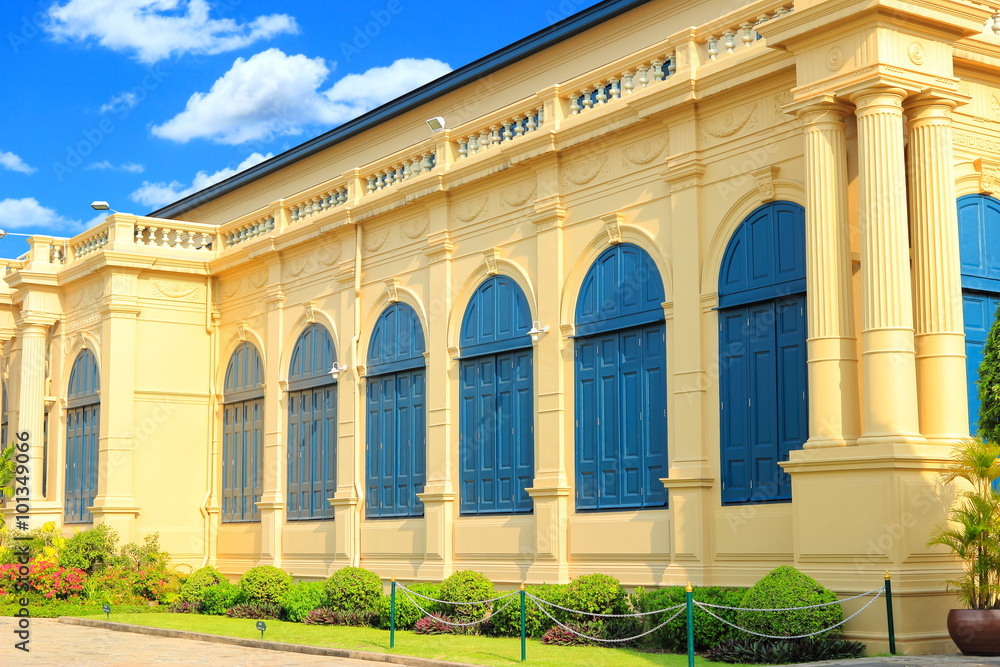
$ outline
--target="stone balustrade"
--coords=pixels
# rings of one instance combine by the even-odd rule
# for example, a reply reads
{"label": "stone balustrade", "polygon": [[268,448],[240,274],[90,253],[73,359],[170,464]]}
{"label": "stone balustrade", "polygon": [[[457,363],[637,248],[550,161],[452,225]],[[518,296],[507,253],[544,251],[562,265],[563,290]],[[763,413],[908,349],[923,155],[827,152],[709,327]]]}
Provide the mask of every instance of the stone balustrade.
{"label": "stone balustrade", "polygon": [[211,251],[215,234],[215,226],[174,222],[167,220],[137,219],[134,228],[134,242],[139,245],[199,251]]}
{"label": "stone balustrade", "polygon": [[432,171],[437,165],[437,157],[436,152],[433,148],[429,149],[390,165],[367,175],[362,179],[366,184],[366,195],[370,195],[417,176]]}
{"label": "stone balustrade", "polygon": [[732,13],[711,24],[700,29],[699,33],[703,34],[703,60],[708,62],[715,61],[720,57],[736,53],[738,49],[751,47],[762,39],[760,34],[756,31],[756,27],[767,21],[779,18],[793,11],[792,2],[777,3],[773,2],[765,3],[758,2],[751,6],[741,9],[739,13]]}
{"label": "stone balustrade", "polygon": [[1000,9],[997,9],[991,17],[991,24],[987,24],[992,30],[992,31],[996,36],[1000,37]]}
{"label": "stone balustrade", "polygon": [[544,108],[539,105],[528,109],[521,113],[499,120],[495,121],[468,134],[462,133],[457,141],[457,154],[459,159],[464,158],[486,151],[499,145],[538,130],[544,124]]}
{"label": "stone balustrade", "polygon": [[82,240],[71,244],[73,255],[77,260],[109,244],[110,234],[110,227],[105,224],[95,232],[83,236]]}
{"label": "stone balustrade", "polygon": [[225,225],[220,231],[224,240],[225,247],[232,247],[275,230],[275,218],[273,214],[269,214],[262,217],[251,218],[247,223],[241,220]]}
{"label": "stone balustrade", "polygon": [[664,81],[676,71],[676,60],[671,47],[668,53],[663,53],[630,65],[622,71],[616,71],[594,80],[580,88],[574,87],[568,96],[570,113],[574,115],[615,101],[647,87]]}
{"label": "stone balustrade", "polygon": [[318,213],[324,212],[348,202],[349,194],[347,185],[339,185],[323,188],[314,195],[306,198],[288,207],[289,221],[295,223]]}
{"label": "stone balustrade", "polygon": [[55,264],[65,264],[66,260],[68,242],[64,239],[62,240],[54,240],[49,245],[49,262]]}

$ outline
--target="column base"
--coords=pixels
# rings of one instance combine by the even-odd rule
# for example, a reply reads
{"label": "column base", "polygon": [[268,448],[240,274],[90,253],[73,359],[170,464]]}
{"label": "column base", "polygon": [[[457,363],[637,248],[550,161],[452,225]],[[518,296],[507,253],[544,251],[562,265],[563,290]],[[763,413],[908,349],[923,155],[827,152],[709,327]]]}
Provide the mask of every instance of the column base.
{"label": "column base", "polygon": [[359,546],[360,518],[358,514],[359,497],[352,495],[338,495],[328,501],[334,509],[335,543],[331,571],[350,565],[357,565],[360,557]]}
{"label": "column base", "polygon": [[451,491],[427,490],[417,495],[424,505],[425,553],[423,562],[419,565],[417,574],[421,578],[439,582],[454,572],[454,556],[453,539],[455,502],[457,494]]}
{"label": "column base", "polygon": [[261,512],[261,551],[259,564],[281,567],[282,561],[282,529],[284,524],[285,510],[285,502],[260,501],[255,504]]}
{"label": "column base", "polygon": [[535,533],[535,558],[529,567],[526,578],[533,583],[568,583],[570,579],[568,558],[569,506],[572,489],[567,486],[535,486],[525,490],[534,501]]}

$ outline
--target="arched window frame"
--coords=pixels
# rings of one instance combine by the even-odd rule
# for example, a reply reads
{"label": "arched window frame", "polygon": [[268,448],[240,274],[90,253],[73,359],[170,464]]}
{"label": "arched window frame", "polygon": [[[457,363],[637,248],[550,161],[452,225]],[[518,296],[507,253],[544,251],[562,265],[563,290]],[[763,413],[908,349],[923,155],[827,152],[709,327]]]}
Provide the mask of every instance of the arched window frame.
{"label": "arched window frame", "polygon": [[467,305],[460,330],[460,401],[459,422],[460,512],[464,514],[506,514],[531,512],[533,502],[525,490],[532,485],[534,471],[533,350],[528,332],[532,325],[529,307],[523,292],[513,280],[505,276],[491,276],[479,285]]}
{"label": "arched window frame", "polygon": [[100,421],[100,376],[97,358],[91,350],[83,349],[77,356],[71,369],[67,390],[66,417],[66,444],[64,522],[68,524],[93,522],[93,517],[89,508],[93,505],[98,488]]}
{"label": "arched window frame", "polygon": [[337,381],[330,372],[337,357],[330,332],[317,322],[306,327],[296,340],[289,363],[289,374],[287,386],[287,502],[286,515],[289,520],[312,520],[331,519],[335,516],[329,501],[336,491]]}
{"label": "arched window frame", "polygon": [[963,298],[963,314],[966,345],[967,390],[969,411],[970,433],[975,434],[978,429],[979,398],[978,393],[978,372],[983,356],[983,347],[1000,305],[1000,199],[983,194],[971,194],[957,198],[959,233],[961,276]]}
{"label": "arched window frame", "polygon": [[787,459],[791,450],[801,448],[808,436],[806,322],[805,210],[795,202],[777,201],[758,207],[745,218],[730,237],[719,274],[720,458],[723,504],[786,502],[791,499],[791,480],[778,464]]}
{"label": "arched window frame", "polygon": [[425,344],[422,326],[413,307],[397,301],[385,308],[374,325],[370,342],[366,375],[366,518],[397,518],[422,516],[424,507],[418,496],[423,490],[426,479],[426,397]]}
{"label": "arched window frame", "polygon": [[223,406],[222,523],[260,522],[260,512],[256,503],[262,495],[263,473],[264,370],[259,351],[251,342],[242,342],[231,354],[225,374]]}
{"label": "arched window frame", "polygon": [[667,368],[663,278],[648,252],[633,243],[620,243],[605,250],[592,263],[582,283],[576,306],[575,364],[576,506],[578,511],[666,508],[668,493],[660,480],[668,475],[667,428]]}

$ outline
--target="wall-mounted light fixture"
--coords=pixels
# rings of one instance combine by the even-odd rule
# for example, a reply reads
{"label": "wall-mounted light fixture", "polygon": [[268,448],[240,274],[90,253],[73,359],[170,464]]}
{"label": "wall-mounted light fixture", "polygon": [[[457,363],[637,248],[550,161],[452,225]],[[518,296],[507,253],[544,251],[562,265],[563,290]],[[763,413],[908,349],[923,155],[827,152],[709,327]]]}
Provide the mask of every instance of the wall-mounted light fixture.
{"label": "wall-mounted light fixture", "polygon": [[550,328],[549,325],[542,326],[538,321],[534,321],[531,329],[527,333],[531,338],[533,342],[537,342],[540,335],[548,332]]}
{"label": "wall-mounted light fixture", "polygon": [[439,132],[445,129],[445,118],[438,116],[425,120],[428,126],[433,132]]}
{"label": "wall-mounted light fixture", "polygon": [[91,208],[96,211],[110,211],[114,213],[118,212],[112,209],[107,201],[95,201],[91,203]]}
{"label": "wall-mounted light fixture", "polygon": [[346,371],[348,367],[342,365],[337,362],[334,362],[330,371],[329,371],[334,381],[338,380],[340,373]]}

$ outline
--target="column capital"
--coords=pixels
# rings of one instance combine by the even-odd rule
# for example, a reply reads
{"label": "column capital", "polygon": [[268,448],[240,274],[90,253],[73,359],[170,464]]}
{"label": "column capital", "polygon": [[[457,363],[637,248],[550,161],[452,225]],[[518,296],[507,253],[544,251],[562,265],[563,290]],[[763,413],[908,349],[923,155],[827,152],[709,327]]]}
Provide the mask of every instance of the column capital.
{"label": "column capital", "polygon": [[909,94],[907,90],[886,85],[878,85],[852,92],[849,96],[850,101],[855,105],[857,114],[872,113],[880,111],[891,111],[901,113],[903,102]]}
{"label": "column capital", "polygon": [[922,121],[940,119],[949,119],[951,113],[955,108],[968,104],[971,100],[970,96],[948,90],[928,88],[907,98],[904,104],[908,116],[909,124],[913,125]]}
{"label": "column capital", "polygon": [[825,93],[796,101],[782,107],[784,113],[798,116],[806,125],[832,123],[843,123],[852,110],[851,104],[831,93]]}
{"label": "column capital", "polygon": [[53,314],[37,311],[22,311],[20,316],[16,323],[17,329],[24,333],[37,333],[46,334],[49,327],[59,321],[59,317]]}

